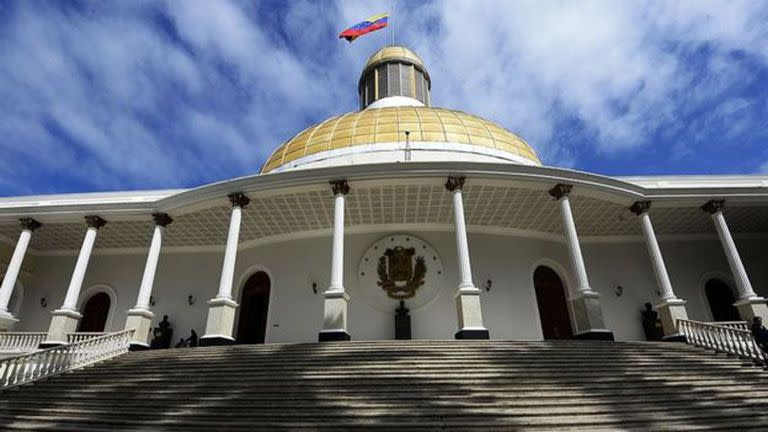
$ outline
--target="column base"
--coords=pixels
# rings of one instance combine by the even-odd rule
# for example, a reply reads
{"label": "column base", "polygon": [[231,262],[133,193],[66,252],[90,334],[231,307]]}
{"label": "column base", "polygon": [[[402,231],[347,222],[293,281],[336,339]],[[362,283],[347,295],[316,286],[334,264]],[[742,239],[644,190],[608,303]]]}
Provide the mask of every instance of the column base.
{"label": "column base", "polygon": [[755,297],[748,299],[742,299],[733,304],[737,309],[742,320],[747,321],[750,325],[752,322],[754,317],[758,316],[762,318],[764,322],[768,320],[768,305],[766,304],[767,300],[762,297]]}
{"label": "column base", "polygon": [[[671,299],[663,301],[659,304],[655,306],[655,310],[658,312],[664,335],[662,340],[671,339],[677,336],[683,336],[678,333],[677,324],[677,320],[687,320],[688,318],[686,307],[686,301],[679,299]],[[684,336],[682,341],[685,341]]]}
{"label": "column base", "polygon": [[0,331],[8,331],[12,330],[18,321],[12,314],[7,312],[2,312],[4,313],[0,313]]}
{"label": "column base", "polygon": [[467,329],[458,331],[455,335],[455,339],[460,340],[486,340],[490,339],[490,335],[488,329]]}
{"label": "column base", "polygon": [[39,345],[42,347],[44,346],[48,347],[68,344],[67,335],[70,333],[74,333],[77,329],[79,321],[82,316],[80,313],[74,310],[60,309],[52,312],[53,317],[45,340]]}
{"label": "column base", "polygon": [[151,324],[154,314],[150,311],[146,309],[132,309],[127,312],[127,317],[125,326],[125,330],[134,329],[134,332],[131,341],[131,346],[145,346],[149,349],[149,343],[150,333],[152,329]]}
{"label": "column base", "polygon": [[613,332],[609,330],[603,329],[596,330],[592,330],[580,333],[574,335],[574,339],[581,340],[588,340],[611,341],[615,341]]}
{"label": "column base", "polygon": [[235,340],[231,337],[219,336],[204,336],[199,339],[199,344],[201,347],[214,346],[226,346],[235,344]]}
{"label": "column base", "polygon": [[613,335],[611,331],[606,329],[599,296],[596,292],[589,291],[579,293],[573,298],[570,301],[574,319],[575,329],[575,339],[604,340],[613,340]]}
{"label": "column base", "polygon": [[132,342],[129,346],[129,351],[143,351],[148,350],[150,349],[149,345],[145,344],[135,343]]}
{"label": "column base", "polygon": [[[470,337],[478,332],[487,334],[488,332],[483,323],[480,295],[481,291],[475,287],[460,287],[455,295],[458,323],[458,331],[455,335],[456,339],[487,339],[490,337]],[[467,336],[462,338],[458,335]]]}
{"label": "column base", "polygon": [[349,297],[344,290],[328,290],[324,292],[324,304],[323,327],[319,334],[319,341],[346,341],[351,339],[347,330],[347,318]]}
{"label": "column base", "polygon": [[[232,341],[228,344],[234,343],[234,339],[232,336],[234,325],[234,320],[236,309],[238,305],[234,300],[223,298],[214,298],[208,302],[209,308],[205,334],[200,340],[201,346],[207,346],[203,344],[203,339],[219,339]],[[217,343],[218,346],[226,343]]]}
{"label": "column base", "polygon": [[662,337],[662,341],[667,342],[679,342],[686,343],[687,341],[686,337],[684,335],[680,334],[673,334],[671,335]]}
{"label": "column base", "polygon": [[347,332],[343,331],[322,331],[319,333],[318,342],[344,341],[351,341],[351,336]]}

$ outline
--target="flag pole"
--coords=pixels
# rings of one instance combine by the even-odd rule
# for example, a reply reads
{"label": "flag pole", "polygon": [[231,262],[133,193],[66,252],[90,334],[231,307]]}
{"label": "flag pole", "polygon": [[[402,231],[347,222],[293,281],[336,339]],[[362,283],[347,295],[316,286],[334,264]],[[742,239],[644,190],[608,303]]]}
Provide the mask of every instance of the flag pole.
{"label": "flag pole", "polygon": [[390,5],[390,19],[392,20],[391,31],[391,45],[394,46],[395,44],[395,35],[394,18],[393,20],[394,12],[394,0]]}

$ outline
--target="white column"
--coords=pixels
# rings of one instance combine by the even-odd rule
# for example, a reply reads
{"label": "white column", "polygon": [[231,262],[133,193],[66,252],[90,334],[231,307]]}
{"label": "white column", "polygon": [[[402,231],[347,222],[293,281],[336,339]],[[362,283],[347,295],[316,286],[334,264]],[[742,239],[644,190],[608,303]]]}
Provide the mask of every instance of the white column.
{"label": "white column", "polygon": [[584,339],[613,340],[613,333],[605,327],[603,315],[598,293],[592,290],[590,286],[570,204],[569,195],[573,185],[559,184],[549,190],[549,194],[559,201],[560,209],[571,262],[571,266],[576,278],[575,296],[569,300],[575,326],[575,338]]}
{"label": "white column", "polygon": [[98,230],[108,222],[98,216],[85,216],[88,227],[76,263],[65,298],[64,302],[60,309],[53,311],[53,315],[46,339],[42,346],[47,346],[58,345],[67,343],[67,334],[76,331],[79,320],[81,316],[77,309],[77,305],[81,289],[93,247],[95,243]]}
{"label": "white column", "polygon": [[676,299],[666,267],[648,212],[651,205],[651,201],[638,201],[631,206],[630,210],[638,216],[651,261],[662,300],[672,300]]}
{"label": "white column", "polygon": [[218,292],[216,298],[228,299],[232,299],[232,291],[239,238],[240,229],[242,217],[242,209],[251,201],[244,195],[240,194],[230,196],[232,207],[230,222],[223,263]]}
{"label": "white column", "polygon": [[648,212],[651,206],[651,201],[637,201],[629,209],[638,216],[644,236],[662,301],[654,307],[659,315],[663,330],[664,339],[685,341],[684,336],[677,334],[677,320],[688,318],[685,301],[675,296],[671,283]]}
{"label": "white column", "polygon": [[153,235],[148,253],[143,275],[136,304],[134,309],[149,310],[149,305],[155,278],[156,271],[162,246],[162,240],[164,233],[165,227],[173,221],[171,217],[164,213],[157,213],[152,215],[155,225]]}
{"label": "white column", "polygon": [[21,221],[22,229],[13,254],[2,282],[0,286],[0,317],[4,316],[10,316],[9,306],[9,302],[13,292],[31,237],[33,231],[42,225],[35,220],[30,218],[24,218],[19,221]]}
{"label": "white column", "polygon": [[459,276],[459,285],[455,296],[457,308],[459,331],[454,336],[458,339],[489,339],[490,335],[483,323],[480,295],[481,291],[475,286],[473,282],[464,211],[462,189],[465,181],[464,177],[453,177],[448,177],[445,185],[446,189],[452,193],[457,251],[457,256]]}
{"label": "white column", "polygon": [[151,322],[154,315],[150,310],[150,301],[157,267],[162,246],[162,240],[164,233],[165,227],[174,221],[168,214],[162,213],[154,213],[153,218],[155,224],[153,235],[149,249],[137,300],[135,307],[127,312],[127,316],[125,330],[134,329],[134,333],[131,341],[131,349],[145,349],[149,347],[148,341],[151,328]]}
{"label": "white column", "polygon": [[60,309],[70,311],[77,311],[77,304],[91,254],[99,228],[105,225],[106,221],[98,216],[87,216],[86,219],[88,227],[73,272],[64,302]]}
{"label": "white column", "polygon": [[565,234],[567,241],[572,268],[575,273],[577,284],[575,288],[576,293],[588,293],[592,292],[589,282],[585,265],[583,258],[573,217],[568,195],[572,189],[572,185],[559,184],[548,192],[559,201]]}
{"label": "white column", "polygon": [[704,205],[702,209],[711,215],[724,250],[738,290],[740,301],[758,297],[753,289],[735,244],[724,217],[723,213],[725,202],[722,200],[713,200]]}
{"label": "white column", "polygon": [[332,252],[331,275],[328,291],[344,291],[343,281],[344,261],[344,231],[345,209],[345,196],[349,190],[348,183],[338,186],[334,190],[334,214],[333,229]]}
{"label": "white column", "polygon": [[9,309],[9,302],[11,298],[31,237],[33,231],[42,225],[35,220],[30,218],[22,218],[20,221],[22,226],[22,230],[2,282],[0,286],[0,331],[6,331],[12,328],[17,321]]}
{"label": "white column", "polygon": [[238,304],[233,300],[232,293],[242,214],[242,209],[250,203],[250,199],[241,192],[228,194],[232,207],[228,234],[218,291],[216,297],[208,302],[209,310],[205,334],[200,341],[201,345],[220,345],[234,342],[233,333],[235,311]]}
{"label": "white column", "polygon": [[328,288],[324,293],[324,309],[322,330],[319,335],[319,341],[331,341],[350,340],[347,325],[348,305],[349,297],[345,291],[343,282],[344,262],[344,229],[345,207],[345,196],[351,191],[347,180],[336,180],[329,183],[334,197],[334,212],[330,283]]}

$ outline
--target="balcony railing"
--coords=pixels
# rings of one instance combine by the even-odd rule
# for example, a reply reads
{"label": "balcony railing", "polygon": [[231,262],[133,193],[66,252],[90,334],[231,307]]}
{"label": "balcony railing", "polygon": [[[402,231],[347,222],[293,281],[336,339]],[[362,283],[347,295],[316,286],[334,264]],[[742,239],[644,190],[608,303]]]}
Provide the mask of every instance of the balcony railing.
{"label": "balcony railing", "polygon": [[46,334],[45,332],[2,332],[0,335],[0,355],[23,353],[36,350],[40,344],[45,340]]}
{"label": "balcony railing", "polygon": [[749,330],[719,323],[708,323],[682,319],[677,321],[678,331],[686,337],[687,343],[720,352],[726,353],[746,359],[750,359],[761,365],[766,365],[766,355],[758,344]]}
{"label": "balcony railing", "polygon": [[108,359],[115,357],[128,351],[133,329],[129,329],[120,332],[108,334],[74,343],[46,349],[31,353],[0,360],[0,389],[5,389],[42,379]]}
{"label": "balcony railing", "polygon": [[749,324],[745,321],[716,321],[715,322],[711,322],[707,323],[721,326],[750,331]]}

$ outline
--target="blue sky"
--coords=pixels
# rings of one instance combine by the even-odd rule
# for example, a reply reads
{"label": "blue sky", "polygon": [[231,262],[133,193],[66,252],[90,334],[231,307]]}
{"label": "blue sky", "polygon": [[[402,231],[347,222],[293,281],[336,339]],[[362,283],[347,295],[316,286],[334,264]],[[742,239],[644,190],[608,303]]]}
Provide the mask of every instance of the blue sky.
{"label": "blue sky", "polygon": [[[307,126],[336,114],[357,110],[356,83],[364,59],[389,41],[389,31],[374,33],[349,44],[336,36],[344,28],[388,8],[392,1],[242,2],[185,0],[168,2],[118,1],[0,1],[0,195],[189,187],[257,172],[270,151]],[[433,105],[463,110],[494,120],[529,141],[547,164],[611,175],[768,173],[768,2],[752,1],[619,2],[613,1],[470,1],[420,2],[394,1],[395,40],[421,53],[433,78]]]}

